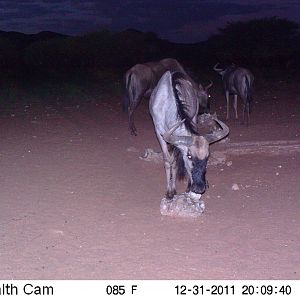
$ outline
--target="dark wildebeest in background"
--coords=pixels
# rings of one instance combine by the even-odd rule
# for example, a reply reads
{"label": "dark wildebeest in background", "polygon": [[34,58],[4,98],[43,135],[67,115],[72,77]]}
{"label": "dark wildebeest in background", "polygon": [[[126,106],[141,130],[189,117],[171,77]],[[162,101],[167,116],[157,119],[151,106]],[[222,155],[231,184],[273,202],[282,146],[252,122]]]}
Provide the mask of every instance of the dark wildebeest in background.
{"label": "dark wildebeest in background", "polygon": [[245,122],[245,111],[247,111],[247,126],[250,121],[250,105],[252,100],[253,86],[254,75],[248,70],[244,68],[238,67],[234,65],[229,66],[223,69],[218,68],[219,62],[212,68],[222,76],[223,84],[227,105],[227,112],[226,119],[229,120],[229,98],[230,94],[234,94],[234,102],[233,104],[235,112],[235,118],[238,119],[237,106],[237,98],[238,96],[242,99],[243,103],[243,122]]}
{"label": "dark wildebeest in background", "polygon": [[202,85],[197,85],[186,72],[179,62],[175,59],[170,58],[166,58],[156,62],[149,62],[141,64],[137,64],[128,70],[125,75],[125,81],[127,94],[124,98],[124,108],[128,110],[129,125],[129,129],[133,135],[137,135],[137,131],[134,122],[134,112],[143,97],[149,98],[152,92],[162,75],[167,71],[175,72],[178,71],[182,73],[187,80],[191,83],[198,94],[198,100],[200,104],[202,112],[208,112],[208,89],[212,86],[212,82],[206,87],[203,88]]}
{"label": "dark wildebeest in background", "polygon": [[167,184],[166,198],[172,199],[176,193],[176,180],[177,176],[181,179],[187,176],[188,182],[187,192],[192,192],[197,194],[201,194],[205,192],[207,183],[205,178],[207,162],[209,154],[209,144],[213,143],[225,137],[229,132],[229,128],[222,122],[215,117],[212,117],[218,125],[219,129],[210,134],[200,135],[197,130],[197,116],[199,108],[199,103],[196,91],[193,87],[190,81],[185,78],[184,74],[178,72],[172,73],[168,70],[161,78],[151,96],[149,104],[150,113],[152,117],[157,137],[162,149],[166,174]]}

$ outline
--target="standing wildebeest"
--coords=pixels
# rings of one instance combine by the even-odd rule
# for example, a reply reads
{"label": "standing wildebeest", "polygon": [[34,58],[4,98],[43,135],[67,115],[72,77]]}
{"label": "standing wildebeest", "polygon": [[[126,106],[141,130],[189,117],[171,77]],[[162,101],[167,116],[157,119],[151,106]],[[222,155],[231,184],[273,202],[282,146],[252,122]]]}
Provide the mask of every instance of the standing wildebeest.
{"label": "standing wildebeest", "polygon": [[190,81],[187,80],[184,75],[179,72],[172,73],[168,70],[161,78],[151,95],[149,106],[155,128],[156,134],[162,149],[164,160],[167,182],[167,188],[166,197],[171,200],[176,193],[176,180],[177,176],[182,179],[184,177],[188,177],[188,184],[187,191],[201,194],[205,192],[207,183],[205,178],[207,161],[209,154],[209,144],[213,143],[225,137],[229,132],[229,128],[215,117],[212,117],[222,129],[209,134],[203,135],[198,135],[196,121],[199,108],[199,104],[196,91],[193,87]]}
{"label": "standing wildebeest", "polygon": [[226,99],[227,103],[227,114],[226,118],[229,119],[229,95],[232,94],[234,95],[234,104],[233,104],[235,112],[235,118],[238,119],[237,106],[237,98],[238,96],[242,99],[243,103],[243,123],[245,120],[245,110],[247,110],[247,125],[249,124],[250,118],[250,104],[252,100],[252,93],[254,76],[250,71],[244,68],[238,67],[234,65],[229,66],[224,69],[218,68],[218,63],[214,66],[214,70],[219,73],[222,77],[225,94]]}
{"label": "standing wildebeest", "polygon": [[150,97],[151,93],[157,84],[162,75],[168,70],[172,72],[178,71],[182,73],[192,84],[194,88],[198,90],[199,97],[199,101],[203,112],[207,112],[208,100],[207,91],[212,85],[212,83],[204,88],[200,84],[199,86],[192,80],[179,63],[176,59],[167,58],[161,60],[157,62],[150,62],[141,64],[137,64],[127,71],[125,75],[125,79],[127,94],[124,98],[124,108],[128,109],[129,127],[132,135],[137,135],[137,131],[134,122],[134,111],[140,102],[143,97]]}

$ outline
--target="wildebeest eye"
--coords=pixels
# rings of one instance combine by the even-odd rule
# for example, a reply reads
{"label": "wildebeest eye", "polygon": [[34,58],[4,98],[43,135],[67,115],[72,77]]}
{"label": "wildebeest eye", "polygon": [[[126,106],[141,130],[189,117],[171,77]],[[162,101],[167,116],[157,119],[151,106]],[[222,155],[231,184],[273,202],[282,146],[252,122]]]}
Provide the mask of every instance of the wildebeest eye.
{"label": "wildebeest eye", "polygon": [[187,153],[187,157],[190,161],[192,158],[192,156],[190,152]]}

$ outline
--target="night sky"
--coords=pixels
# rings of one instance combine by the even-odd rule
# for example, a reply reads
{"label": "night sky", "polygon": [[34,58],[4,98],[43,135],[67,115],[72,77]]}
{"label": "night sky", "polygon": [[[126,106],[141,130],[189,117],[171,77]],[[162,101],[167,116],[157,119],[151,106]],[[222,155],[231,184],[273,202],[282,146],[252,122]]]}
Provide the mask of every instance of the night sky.
{"label": "night sky", "polygon": [[160,37],[171,41],[189,43],[204,40],[212,34],[217,32],[217,28],[224,26],[229,21],[237,21],[265,17],[276,16],[300,23],[300,0],[250,0],[246,1],[238,0],[227,1],[221,0],[217,1],[183,0],[146,0],[142,1],[134,0],[88,0],[84,1],[72,0],[46,0],[42,1],[36,0],[0,0],[0,30],[9,31],[17,31],[25,33],[36,33],[40,31],[52,31],[72,35],[76,35],[103,29],[119,31],[129,28],[134,28],[138,30],[156,32]]}

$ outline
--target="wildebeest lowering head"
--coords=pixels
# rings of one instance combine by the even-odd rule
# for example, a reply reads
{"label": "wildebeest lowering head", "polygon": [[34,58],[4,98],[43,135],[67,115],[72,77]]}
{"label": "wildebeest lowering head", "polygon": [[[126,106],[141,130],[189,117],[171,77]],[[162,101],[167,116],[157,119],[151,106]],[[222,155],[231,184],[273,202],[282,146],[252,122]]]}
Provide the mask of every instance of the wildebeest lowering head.
{"label": "wildebeest lowering head", "polygon": [[[167,184],[167,188],[166,197],[171,200],[176,193],[176,179],[185,176],[189,180],[188,190],[200,194],[205,192],[206,186],[206,180],[205,178],[207,161],[209,154],[209,144],[221,139],[227,135],[229,131],[228,127],[223,123],[213,116],[216,126],[211,134],[200,135],[197,124],[200,101],[197,95],[199,91],[205,92],[205,88],[195,87],[184,75],[167,71],[160,79],[150,98],[149,107],[156,133],[158,139],[163,153]],[[206,90],[212,85],[210,83]]]}
{"label": "wildebeest lowering head", "polygon": [[183,120],[174,125],[171,129],[163,134],[163,139],[168,143],[178,148],[179,150],[179,159],[183,164],[178,163],[179,173],[183,171],[189,182],[187,190],[198,194],[202,194],[205,192],[207,184],[206,177],[206,170],[209,153],[209,145],[227,136],[229,132],[229,128],[215,116],[211,116],[221,129],[209,134],[201,135],[194,134],[187,136],[176,136],[172,133],[186,120]]}

